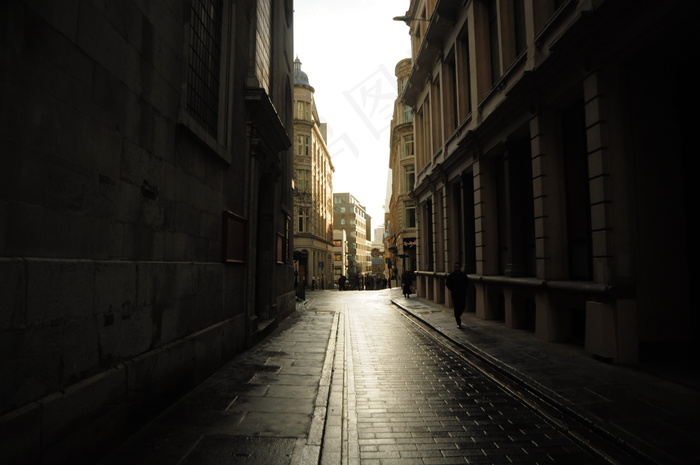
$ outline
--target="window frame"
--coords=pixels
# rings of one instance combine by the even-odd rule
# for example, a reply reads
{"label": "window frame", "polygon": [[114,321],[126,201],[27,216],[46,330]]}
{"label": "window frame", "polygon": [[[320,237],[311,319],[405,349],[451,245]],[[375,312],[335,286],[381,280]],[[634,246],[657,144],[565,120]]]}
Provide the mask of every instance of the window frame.
{"label": "window frame", "polygon": [[219,58],[217,129],[215,136],[198,122],[196,115],[192,114],[188,108],[188,89],[190,82],[188,77],[193,61],[192,41],[194,32],[192,21],[192,14],[195,0],[188,0],[186,4],[186,14],[183,23],[183,49],[182,74],[180,100],[178,111],[178,123],[186,128],[199,139],[215,154],[228,164],[232,165],[232,156],[231,149],[232,141],[231,124],[233,105],[233,94],[230,84],[233,74],[234,55],[235,51],[233,46],[234,26],[235,3],[217,0],[221,6]]}

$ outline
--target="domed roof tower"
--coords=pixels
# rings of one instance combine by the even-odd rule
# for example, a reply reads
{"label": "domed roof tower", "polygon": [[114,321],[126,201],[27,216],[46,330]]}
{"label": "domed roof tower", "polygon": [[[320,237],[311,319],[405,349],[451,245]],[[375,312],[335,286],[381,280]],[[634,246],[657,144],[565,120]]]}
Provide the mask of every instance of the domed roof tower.
{"label": "domed roof tower", "polygon": [[294,60],[294,85],[299,85],[308,87],[313,90],[313,86],[310,86],[307,74],[301,70],[301,63],[298,57]]}

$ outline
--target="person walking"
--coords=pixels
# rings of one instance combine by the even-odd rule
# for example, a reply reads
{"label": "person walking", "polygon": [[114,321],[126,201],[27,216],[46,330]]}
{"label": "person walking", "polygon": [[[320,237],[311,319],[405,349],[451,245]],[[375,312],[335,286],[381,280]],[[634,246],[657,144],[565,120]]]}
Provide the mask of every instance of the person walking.
{"label": "person walking", "polygon": [[339,291],[343,291],[345,289],[346,277],[343,275],[341,275],[338,280],[338,289]]}
{"label": "person walking", "polygon": [[458,328],[461,328],[461,316],[465,310],[466,302],[466,293],[468,286],[468,277],[461,269],[461,264],[458,262],[454,264],[454,269],[448,276],[446,280],[446,287],[450,290],[453,302],[454,315]]}
{"label": "person walking", "polygon": [[404,297],[409,298],[411,292],[412,278],[411,274],[409,271],[405,271],[402,275],[402,290]]}

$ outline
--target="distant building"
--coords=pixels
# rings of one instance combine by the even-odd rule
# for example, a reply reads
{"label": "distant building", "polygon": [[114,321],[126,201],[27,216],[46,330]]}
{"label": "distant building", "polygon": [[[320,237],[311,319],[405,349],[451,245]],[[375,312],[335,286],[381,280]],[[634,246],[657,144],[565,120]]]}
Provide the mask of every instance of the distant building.
{"label": "distant building", "polygon": [[383,224],[373,229],[373,235],[371,243],[371,248],[377,248],[384,249],[383,239],[385,230],[385,226]]}
{"label": "distant building", "polygon": [[292,255],[293,196],[292,191],[292,1],[87,2],[41,2],[14,0],[0,3],[2,100],[0,113],[0,313],[3,352],[0,379],[0,423],[3,463],[94,463],[114,445],[227,363],[234,355],[257,342],[295,309]]}
{"label": "distant building", "polygon": [[384,224],[374,229],[373,239],[370,246],[371,266],[371,273],[374,277],[389,278],[387,265],[385,260],[389,255],[386,250],[385,244],[383,241],[385,230]]}
{"label": "distant building", "polygon": [[[410,195],[415,186],[416,172],[416,163],[414,139],[413,116],[412,108],[397,97],[394,106],[394,110],[391,125],[391,133],[389,167],[392,176],[391,181],[392,190],[389,205],[389,217],[387,239],[388,249],[393,266],[392,276],[400,276],[405,271],[413,271],[417,270],[416,247],[417,240],[416,225],[416,200]],[[395,67],[399,97],[405,89],[411,70],[411,59],[403,59]]]}
{"label": "distant building", "polygon": [[348,247],[347,234],[346,230],[340,229],[334,229],[333,250],[333,283],[337,286],[339,277],[344,275],[347,279],[348,273]]}
{"label": "distant building", "polygon": [[308,76],[301,69],[301,63],[297,57],[294,63],[294,206],[295,213],[294,232],[295,255],[298,283],[307,287],[330,288],[333,282],[333,213],[332,178],[334,169],[326,142],[327,137],[326,124],[320,121],[314,97],[315,90],[309,83]]}
{"label": "distant building", "polygon": [[354,277],[359,274],[369,273],[371,269],[370,242],[370,237],[371,218],[366,212],[366,210],[352,194],[348,193],[333,193],[334,205],[334,228],[343,230],[346,232],[348,244],[348,277]]}

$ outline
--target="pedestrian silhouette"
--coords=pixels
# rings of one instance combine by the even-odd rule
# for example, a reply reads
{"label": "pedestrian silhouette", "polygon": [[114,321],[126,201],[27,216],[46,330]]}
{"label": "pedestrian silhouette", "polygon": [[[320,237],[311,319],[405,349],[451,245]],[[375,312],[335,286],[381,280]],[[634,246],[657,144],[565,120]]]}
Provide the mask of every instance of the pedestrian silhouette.
{"label": "pedestrian silhouette", "polygon": [[404,297],[409,298],[411,298],[409,296],[411,292],[412,278],[411,274],[409,271],[405,271],[402,275],[402,289]]}
{"label": "pedestrian silhouette", "polygon": [[446,287],[450,290],[453,302],[454,315],[458,328],[461,328],[461,316],[465,310],[466,302],[466,293],[468,285],[468,278],[466,274],[461,271],[461,264],[458,262],[454,264],[454,270],[448,276],[446,282]]}

